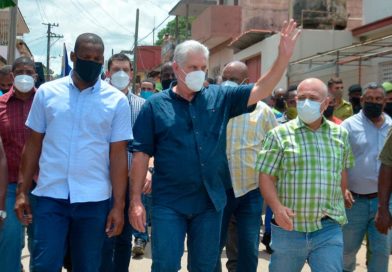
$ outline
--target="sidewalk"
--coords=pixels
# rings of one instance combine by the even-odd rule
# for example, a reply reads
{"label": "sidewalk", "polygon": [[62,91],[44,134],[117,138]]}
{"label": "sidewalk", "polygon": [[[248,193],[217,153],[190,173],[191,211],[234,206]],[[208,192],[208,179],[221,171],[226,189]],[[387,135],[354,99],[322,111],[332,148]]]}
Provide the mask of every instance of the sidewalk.
{"label": "sidewalk", "polygon": [[[143,258],[137,259],[132,258],[129,269],[129,271],[134,272],[149,272],[151,267],[151,255],[150,244],[148,244],[146,248],[146,253]],[[265,251],[264,245],[260,244],[259,251],[259,263],[257,271],[259,272],[263,271],[264,272],[268,271],[269,258],[270,256]],[[357,256],[357,265],[356,272],[363,272],[367,271],[365,262],[366,260],[366,248],[363,244]],[[30,257],[27,247],[25,247],[22,254],[22,261],[23,265],[27,272],[28,265]],[[181,272],[187,272],[186,266],[187,258],[187,253],[186,249],[184,255],[182,259],[182,267]],[[224,251],[221,260],[222,262],[223,272],[227,272],[225,265],[227,259]],[[309,272],[311,271],[309,267],[305,266],[301,272]],[[390,256],[390,262],[392,259]],[[27,240],[26,243],[27,246]]]}

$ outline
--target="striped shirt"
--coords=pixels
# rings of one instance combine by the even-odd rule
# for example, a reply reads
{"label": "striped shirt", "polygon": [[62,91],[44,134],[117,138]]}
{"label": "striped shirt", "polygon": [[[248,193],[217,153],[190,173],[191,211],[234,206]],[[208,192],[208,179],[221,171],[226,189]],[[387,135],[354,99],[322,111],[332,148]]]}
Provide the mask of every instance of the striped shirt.
{"label": "striped shirt", "polygon": [[[146,100],[134,94],[129,90],[127,96],[129,103],[131,111],[131,124],[132,128],[133,128],[136,121],[138,115],[141,109],[141,108],[145,101]],[[132,151],[131,153],[132,147],[132,141],[129,141],[128,146],[128,169],[130,169],[132,157]]]}
{"label": "striped shirt", "polygon": [[280,200],[283,205],[293,210],[295,214],[293,221],[295,231],[306,232],[312,232],[322,228],[321,219],[327,215],[339,223],[344,225],[347,221],[341,187],[341,174],[344,169],[353,167],[354,161],[348,138],[347,130],[325,119],[319,129],[312,131],[298,118],[269,131],[263,144],[263,148],[259,153],[256,167],[260,172],[277,177],[277,193]]}
{"label": "striped shirt", "polygon": [[127,95],[131,109],[131,123],[132,127],[134,126],[136,119],[141,109],[141,108],[145,101],[146,100],[134,94],[130,91],[129,91]]}
{"label": "striped shirt", "polygon": [[18,179],[19,166],[23,147],[27,139],[30,132],[25,125],[26,120],[31,107],[35,92],[31,96],[30,98],[25,101],[17,98],[12,87],[7,93],[0,97],[0,136],[2,139],[5,152],[7,158],[8,174],[9,183],[16,183]]}
{"label": "striped shirt", "polygon": [[227,155],[232,184],[235,196],[238,197],[242,196],[258,187],[258,182],[259,174],[255,169],[258,151],[262,149],[262,142],[267,132],[268,131],[278,125],[274,114],[270,107],[263,102],[258,102],[256,108],[253,112],[244,114],[231,119],[230,120],[227,127]]}

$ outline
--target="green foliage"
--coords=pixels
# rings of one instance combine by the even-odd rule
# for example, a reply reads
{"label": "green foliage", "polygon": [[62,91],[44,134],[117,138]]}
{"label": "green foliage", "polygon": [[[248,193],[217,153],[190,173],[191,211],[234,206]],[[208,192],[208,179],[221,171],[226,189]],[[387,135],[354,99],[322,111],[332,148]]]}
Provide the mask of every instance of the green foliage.
{"label": "green foliage", "polygon": [[[176,30],[176,20],[174,17],[174,19],[168,22],[165,28],[162,29],[158,32],[157,37],[158,35],[158,39],[155,44],[156,45],[162,45],[164,35],[167,33],[173,37],[174,37],[175,40]],[[181,42],[185,40],[187,28],[186,23],[186,17],[178,17],[179,38],[179,42]],[[197,18],[195,17],[189,17],[189,23],[192,24],[192,22]],[[190,38],[191,34],[189,32],[188,38]]]}

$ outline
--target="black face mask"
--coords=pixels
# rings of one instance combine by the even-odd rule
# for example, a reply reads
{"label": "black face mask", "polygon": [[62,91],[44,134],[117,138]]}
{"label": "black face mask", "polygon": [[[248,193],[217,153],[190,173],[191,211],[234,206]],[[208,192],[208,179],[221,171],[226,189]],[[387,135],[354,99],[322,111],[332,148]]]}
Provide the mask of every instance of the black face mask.
{"label": "black face mask", "polygon": [[161,81],[162,89],[163,90],[169,89],[173,81],[174,83],[175,79],[166,79]]}
{"label": "black face mask", "polygon": [[323,113],[324,117],[328,119],[333,115],[334,107],[335,106],[328,106],[324,112]]}
{"label": "black face mask", "polygon": [[102,70],[102,64],[94,61],[86,60],[81,59],[77,57],[76,62],[74,66],[74,70],[85,83],[90,83],[95,82],[98,78]]}
{"label": "black face mask", "polygon": [[353,110],[354,114],[358,113],[361,109],[362,108],[360,102],[360,98],[358,97],[351,97],[350,100],[350,102],[352,105]]}
{"label": "black face mask", "polygon": [[279,110],[283,110],[282,111],[284,110],[286,105],[285,102],[284,98],[277,98],[275,103],[275,107]]}
{"label": "black face mask", "polygon": [[364,104],[363,110],[366,117],[370,119],[377,118],[382,114],[382,104],[366,102]]}
{"label": "black face mask", "polygon": [[384,108],[384,112],[387,113],[392,119],[392,102],[390,103],[386,103],[386,104]]}

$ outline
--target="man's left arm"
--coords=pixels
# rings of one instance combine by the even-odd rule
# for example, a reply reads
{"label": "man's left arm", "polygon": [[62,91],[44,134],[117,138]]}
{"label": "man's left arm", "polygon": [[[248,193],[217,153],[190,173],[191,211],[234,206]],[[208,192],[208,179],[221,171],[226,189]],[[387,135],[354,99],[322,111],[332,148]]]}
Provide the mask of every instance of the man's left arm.
{"label": "man's left arm", "polygon": [[280,33],[280,38],[278,56],[270,70],[259,79],[254,86],[251,92],[248,102],[248,106],[253,105],[259,101],[267,97],[271,94],[277,83],[278,83],[287,67],[294,50],[297,38],[299,37],[300,31],[296,29],[297,24],[292,18],[289,22],[285,22]]}
{"label": "man's left arm", "polygon": [[119,101],[116,110],[112,123],[112,128],[110,142],[110,150],[109,154],[110,164],[110,177],[112,185],[113,195],[113,206],[108,216],[105,231],[109,237],[115,236],[121,233],[124,223],[124,217],[125,197],[128,175],[128,157],[127,150],[128,140],[133,139],[131,120],[131,113],[128,101],[126,97],[122,97]]}
{"label": "man's left arm", "polygon": [[[8,176],[6,156],[4,150],[1,138],[0,139],[0,210],[6,211],[5,203],[5,199],[7,192],[8,180]],[[0,228],[4,219],[0,218]]]}
{"label": "man's left arm", "polygon": [[127,170],[128,166],[127,159],[127,141],[121,141],[117,142],[110,143],[110,176],[112,184],[113,194],[113,206],[108,216],[107,221],[106,228],[106,232],[109,237],[115,236],[120,234],[122,230],[124,223],[124,216],[125,196],[127,184],[128,171]]}

